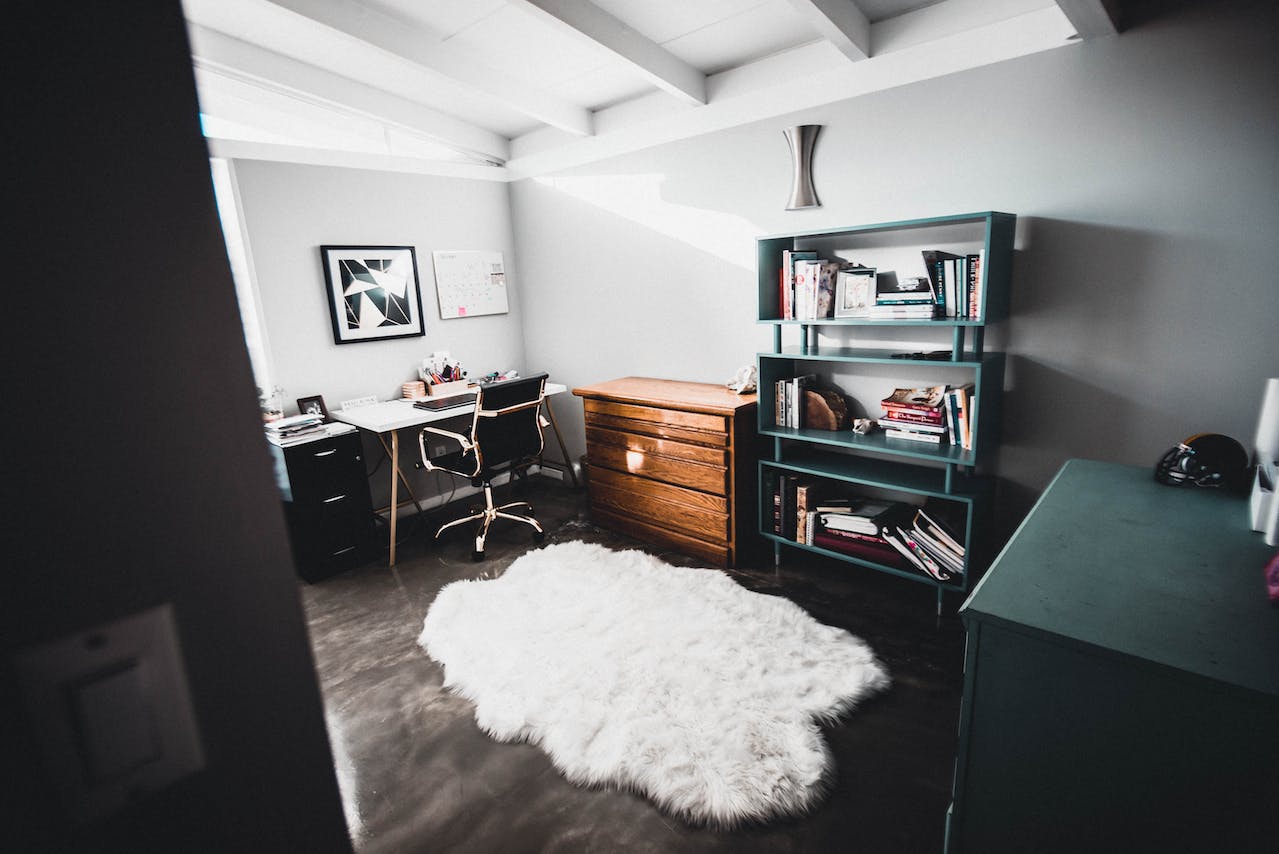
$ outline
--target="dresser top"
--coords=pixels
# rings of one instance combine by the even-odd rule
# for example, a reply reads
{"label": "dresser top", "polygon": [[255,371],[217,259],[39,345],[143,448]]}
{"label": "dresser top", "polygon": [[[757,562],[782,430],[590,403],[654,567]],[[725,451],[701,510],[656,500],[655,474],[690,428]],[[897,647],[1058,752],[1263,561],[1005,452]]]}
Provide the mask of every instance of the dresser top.
{"label": "dresser top", "polygon": [[758,400],[755,394],[737,394],[724,385],[642,377],[627,377],[575,388],[573,394],[586,398],[598,398],[612,401],[711,414],[730,416],[754,406]]}
{"label": "dresser top", "polygon": [[961,609],[966,621],[994,620],[1034,633],[1046,633],[1070,644],[1081,644],[1279,697],[1279,611],[1268,604],[1262,569],[1275,549],[1249,528],[1247,499],[1216,490],[1165,486],[1154,481],[1152,467],[1135,467],[1083,460],[1068,461]]}

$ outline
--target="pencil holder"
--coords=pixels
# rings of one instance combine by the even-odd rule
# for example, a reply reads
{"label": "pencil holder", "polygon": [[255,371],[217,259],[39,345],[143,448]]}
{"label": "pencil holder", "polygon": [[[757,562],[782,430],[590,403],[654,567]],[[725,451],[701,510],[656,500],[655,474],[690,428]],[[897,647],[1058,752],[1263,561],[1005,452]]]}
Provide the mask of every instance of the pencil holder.
{"label": "pencil holder", "polygon": [[466,392],[470,384],[465,379],[456,381],[432,384],[427,384],[427,393],[432,396],[443,396],[459,394]]}

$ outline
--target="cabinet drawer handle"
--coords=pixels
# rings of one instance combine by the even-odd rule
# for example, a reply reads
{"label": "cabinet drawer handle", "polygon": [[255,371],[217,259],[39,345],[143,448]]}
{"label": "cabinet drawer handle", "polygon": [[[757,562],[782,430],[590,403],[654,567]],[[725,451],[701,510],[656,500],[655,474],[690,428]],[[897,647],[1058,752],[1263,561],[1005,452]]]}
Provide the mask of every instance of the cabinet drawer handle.
{"label": "cabinet drawer handle", "polygon": [[331,455],[336,453],[336,448],[320,452],[317,452],[312,455],[315,457],[323,457]]}
{"label": "cabinet drawer handle", "polygon": [[355,550],[357,546],[350,546],[331,553],[335,557]]}
{"label": "cabinet drawer handle", "polygon": [[347,496],[345,494],[341,494],[325,499],[324,499],[322,503],[332,503],[343,499]]}

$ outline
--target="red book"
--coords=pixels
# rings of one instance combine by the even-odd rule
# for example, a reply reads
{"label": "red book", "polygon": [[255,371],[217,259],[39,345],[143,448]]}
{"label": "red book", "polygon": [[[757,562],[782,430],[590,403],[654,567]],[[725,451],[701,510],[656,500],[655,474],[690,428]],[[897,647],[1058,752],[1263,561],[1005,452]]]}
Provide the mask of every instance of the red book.
{"label": "red book", "polygon": [[895,420],[916,422],[933,425],[944,425],[944,414],[941,409],[929,410],[910,409],[895,405],[884,405],[884,417]]}
{"label": "red book", "polygon": [[842,554],[897,568],[908,568],[903,557],[889,545],[881,540],[876,543],[867,542],[835,536],[826,531],[815,532],[812,545]]}
{"label": "red book", "polygon": [[945,385],[909,389],[905,388],[895,389],[893,393],[880,402],[886,407],[893,406],[904,409],[923,411],[940,411],[946,389]]}
{"label": "red book", "polygon": [[824,533],[834,538],[854,541],[884,546],[888,545],[881,536],[863,534],[856,532],[830,528],[825,528],[817,531],[816,533]]}

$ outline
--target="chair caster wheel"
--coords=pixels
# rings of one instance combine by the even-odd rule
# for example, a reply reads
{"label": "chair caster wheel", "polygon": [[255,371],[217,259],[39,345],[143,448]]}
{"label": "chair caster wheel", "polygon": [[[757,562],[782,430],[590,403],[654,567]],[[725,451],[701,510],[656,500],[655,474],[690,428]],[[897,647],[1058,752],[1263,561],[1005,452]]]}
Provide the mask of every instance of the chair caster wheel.
{"label": "chair caster wheel", "polygon": [[539,543],[543,542],[546,538],[546,535],[544,531],[534,531],[533,536],[534,542]]}
{"label": "chair caster wheel", "polygon": [[485,553],[482,551],[473,551],[471,556],[472,562],[479,562],[483,561],[485,557]]}

